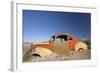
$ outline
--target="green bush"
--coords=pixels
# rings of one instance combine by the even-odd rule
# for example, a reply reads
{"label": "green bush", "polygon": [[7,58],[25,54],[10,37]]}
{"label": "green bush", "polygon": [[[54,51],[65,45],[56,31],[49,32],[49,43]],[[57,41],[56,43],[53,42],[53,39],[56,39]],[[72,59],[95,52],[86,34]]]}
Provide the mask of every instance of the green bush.
{"label": "green bush", "polygon": [[31,52],[33,50],[29,49],[25,54],[23,57],[23,62],[24,62],[28,61],[32,59]]}

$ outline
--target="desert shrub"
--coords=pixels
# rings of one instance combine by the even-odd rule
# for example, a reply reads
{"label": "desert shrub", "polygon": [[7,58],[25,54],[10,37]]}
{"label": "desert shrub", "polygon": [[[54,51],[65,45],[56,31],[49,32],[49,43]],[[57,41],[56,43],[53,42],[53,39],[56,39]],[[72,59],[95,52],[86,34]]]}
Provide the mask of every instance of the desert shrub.
{"label": "desert shrub", "polygon": [[87,39],[83,40],[80,40],[87,44],[89,50],[90,48],[91,50],[91,40]]}
{"label": "desert shrub", "polygon": [[23,62],[28,61],[32,59],[31,52],[32,50],[31,49],[27,51],[23,57]]}
{"label": "desert shrub", "polygon": [[54,44],[54,52],[55,52],[60,55],[69,55],[70,51],[66,42],[64,42],[56,41]]}
{"label": "desert shrub", "polygon": [[24,55],[23,60],[23,62],[31,60],[32,56],[31,58],[31,55]]}

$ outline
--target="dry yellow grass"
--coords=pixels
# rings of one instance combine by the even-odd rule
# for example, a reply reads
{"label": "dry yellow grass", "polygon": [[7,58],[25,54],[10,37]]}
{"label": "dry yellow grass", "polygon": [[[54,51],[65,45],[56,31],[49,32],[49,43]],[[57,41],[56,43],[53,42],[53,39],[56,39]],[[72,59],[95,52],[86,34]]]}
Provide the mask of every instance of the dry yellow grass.
{"label": "dry yellow grass", "polygon": [[66,43],[66,42],[55,41],[54,46],[54,52],[55,52],[60,55],[69,55],[70,51],[67,44]]}

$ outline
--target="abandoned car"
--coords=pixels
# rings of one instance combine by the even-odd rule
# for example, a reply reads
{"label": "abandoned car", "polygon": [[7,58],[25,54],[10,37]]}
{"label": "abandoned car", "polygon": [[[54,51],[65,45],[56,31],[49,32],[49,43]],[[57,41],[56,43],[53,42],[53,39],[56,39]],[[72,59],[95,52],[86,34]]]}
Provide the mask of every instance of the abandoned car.
{"label": "abandoned car", "polygon": [[86,44],[78,39],[69,34],[63,33],[59,33],[61,34],[56,34],[51,36],[50,40],[48,42],[36,43],[32,43],[31,45],[32,53],[31,54],[35,56],[44,57],[48,56],[54,52],[55,52],[62,55],[65,54],[67,54],[69,50],[70,51],[83,51],[88,49]]}

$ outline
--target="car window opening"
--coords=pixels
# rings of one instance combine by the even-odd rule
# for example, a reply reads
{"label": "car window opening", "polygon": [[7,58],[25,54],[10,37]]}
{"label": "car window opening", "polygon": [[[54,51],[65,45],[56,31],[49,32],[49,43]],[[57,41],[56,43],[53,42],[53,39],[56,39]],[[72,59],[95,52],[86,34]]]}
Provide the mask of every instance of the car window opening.
{"label": "car window opening", "polygon": [[67,35],[60,35],[62,36],[58,36],[57,35],[56,40],[63,42],[63,41],[67,41]]}

